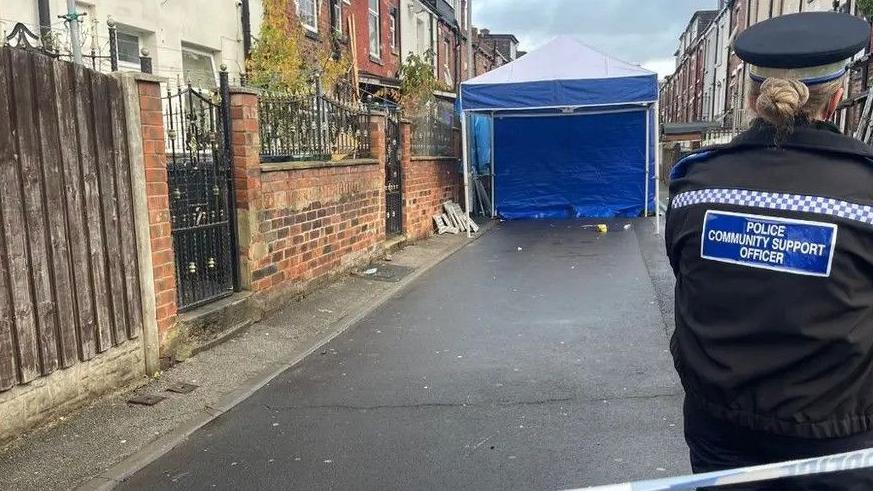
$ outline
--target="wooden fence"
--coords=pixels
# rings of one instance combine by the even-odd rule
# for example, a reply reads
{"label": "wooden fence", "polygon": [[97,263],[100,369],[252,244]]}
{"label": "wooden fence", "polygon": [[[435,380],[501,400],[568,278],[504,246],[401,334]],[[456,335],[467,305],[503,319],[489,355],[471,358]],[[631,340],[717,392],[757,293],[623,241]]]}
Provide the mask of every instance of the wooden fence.
{"label": "wooden fence", "polygon": [[20,48],[0,47],[0,392],[92,358],[140,335],[142,328],[142,308],[140,295],[124,102],[120,81],[112,77]]}

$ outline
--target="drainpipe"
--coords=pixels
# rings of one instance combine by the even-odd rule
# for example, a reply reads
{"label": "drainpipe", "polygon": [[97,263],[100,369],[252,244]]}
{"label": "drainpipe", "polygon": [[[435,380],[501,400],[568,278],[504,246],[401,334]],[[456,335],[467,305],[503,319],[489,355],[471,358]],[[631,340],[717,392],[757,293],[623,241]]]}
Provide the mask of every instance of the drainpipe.
{"label": "drainpipe", "polygon": [[40,30],[43,43],[50,37],[51,31],[51,25],[52,21],[50,9],[50,0],[38,0],[38,7]]}
{"label": "drainpipe", "polygon": [[459,29],[456,33],[456,46],[454,50],[455,54],[455,69],[454,80],[455,84],[456,92],[459,92],[462,78],[462,63],[461,63],[464,50],[461,41],[462,37]]}
{"label": "drainpipe", "polygon": [[245,60],[250,59],[252,44],[251,22],[250,17],[250,0],[241,0],[241,16],[244,56]]}
{"label": "drainpipe", "polygon": [[466,0],[465,4],[466,6],[466,11],[467,43],[466,49],[467,53],[467,78],[472,79],[474,75],[473,39],[472,30],[472,0]]}

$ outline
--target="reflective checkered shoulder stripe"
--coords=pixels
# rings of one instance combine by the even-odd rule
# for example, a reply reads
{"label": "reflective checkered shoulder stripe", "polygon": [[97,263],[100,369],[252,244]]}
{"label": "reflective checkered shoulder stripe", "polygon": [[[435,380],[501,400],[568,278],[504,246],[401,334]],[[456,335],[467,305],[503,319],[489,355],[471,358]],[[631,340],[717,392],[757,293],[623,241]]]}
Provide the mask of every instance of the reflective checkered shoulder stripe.
{"label": "reflective checkered shoulder stripe", "polygon": [[736,189],[705,189],[681,193],[674,197],[671,207],[676,209],[701,204],[724,204],[766,209],[781,210],[812,213],[833,216],[873,225],[873,206],[863,205],[829,198],[791,194],[753,191]]}

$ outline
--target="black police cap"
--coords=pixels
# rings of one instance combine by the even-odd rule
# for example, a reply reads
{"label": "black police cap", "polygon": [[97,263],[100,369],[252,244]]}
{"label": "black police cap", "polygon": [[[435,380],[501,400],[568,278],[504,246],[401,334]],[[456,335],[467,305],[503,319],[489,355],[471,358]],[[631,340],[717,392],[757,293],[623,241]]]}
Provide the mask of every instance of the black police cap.
{"label": "black police cap", "polygon": [[848,14],[833,12],[808,12],[781,16],[758,23],[743,32],[735,41],[735,52],[740,59],[758,67],[793,69],[826,65],[849,59],[868,45],[870,37],[870,25],[862,19]]}

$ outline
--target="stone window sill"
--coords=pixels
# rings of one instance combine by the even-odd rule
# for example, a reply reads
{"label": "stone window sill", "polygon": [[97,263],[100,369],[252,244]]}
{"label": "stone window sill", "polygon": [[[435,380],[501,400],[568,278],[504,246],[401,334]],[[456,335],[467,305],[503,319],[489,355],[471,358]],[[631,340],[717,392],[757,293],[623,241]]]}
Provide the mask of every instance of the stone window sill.
{"label": "stone window sill", "polygon": [[311,28],[304,27],[305,34],[306,38],[313,40],[317,42],[320,42],[320,36],[317,32],[310,29]]}

